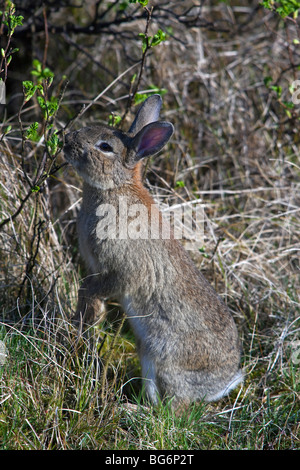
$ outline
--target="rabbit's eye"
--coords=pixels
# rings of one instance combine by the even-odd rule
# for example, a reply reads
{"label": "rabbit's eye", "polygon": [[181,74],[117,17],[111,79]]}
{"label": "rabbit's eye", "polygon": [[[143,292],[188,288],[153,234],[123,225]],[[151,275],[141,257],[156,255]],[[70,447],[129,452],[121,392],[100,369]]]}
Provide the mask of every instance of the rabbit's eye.
{"label": "rabbit's eye", "polygon": [[113,152],[113,148],[106,142],[103,141],[96,144],[97,149],[98,147],[101,151],[106,152]]}

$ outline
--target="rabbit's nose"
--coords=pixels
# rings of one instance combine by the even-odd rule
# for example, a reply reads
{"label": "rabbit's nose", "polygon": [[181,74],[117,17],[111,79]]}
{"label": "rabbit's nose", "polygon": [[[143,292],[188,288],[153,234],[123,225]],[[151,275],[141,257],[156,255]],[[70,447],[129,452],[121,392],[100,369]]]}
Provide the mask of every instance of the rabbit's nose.
{"label": "rabbit's nose", "polygon": [[76,132],[70,132],[65,135],[64,144],[64,150],[67,151],[72,149],[74,145],[76,136]]}
{"label": "rabbit's nose", "polygon": [[79,137],[80,139],[80,131],[79,130],[73,131],[67,133],[65,136],[65,143],[68,144],[75,143],[73,142],[77,141]]}

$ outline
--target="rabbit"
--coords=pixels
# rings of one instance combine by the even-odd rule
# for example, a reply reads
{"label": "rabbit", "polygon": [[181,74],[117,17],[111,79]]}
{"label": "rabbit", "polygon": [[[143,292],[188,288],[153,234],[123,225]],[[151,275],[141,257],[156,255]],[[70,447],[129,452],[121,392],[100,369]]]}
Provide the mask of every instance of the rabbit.
{"label": "rabbit", "polygon": [[[160,95],[151,95],[141,106],[128,132],[104,125],[83,128],[65,135],[64,156],[83,179],[83,195],[82,204],[78,217],[78,236],[81,255],[86,264],[89,274],[79,291],[78,303],[75,319],[79,325],[92,323],[97,319],[103,320],[105,313],[105,301],[112,299],[117,300],[124,310],[133,329],[141,365],[144,388],[148,398],[155,406],[165,398],[171,399],[172,407],[179,410],[195,402],[203,400],[208,402],[218,400],[242,383],[243,375],[240,365],[241,347],[235,322],[224,303],[194,264],[185,249],[172,234],[166,240],[162,235],[164,220],[152,197],[142,182],[142,163],[145,158],[156,154],[166,145],[174,131],[172,123],[158,120],[162,103]],[[120,213],[120,200],[128,202],[127,223],[135,220],[129,208],[143,206],[139,219],[140,225],[146,228],[143,237],[129,237],[121,233],[123,229],[124,215]],[[113,230],[107,236],[103,230],[110,208],[115,220],[111,219],[113,229],[121,222],[118,233]],[[150,225],[153,216],[158,217],[160,230],[157,238],[151,238]]]}

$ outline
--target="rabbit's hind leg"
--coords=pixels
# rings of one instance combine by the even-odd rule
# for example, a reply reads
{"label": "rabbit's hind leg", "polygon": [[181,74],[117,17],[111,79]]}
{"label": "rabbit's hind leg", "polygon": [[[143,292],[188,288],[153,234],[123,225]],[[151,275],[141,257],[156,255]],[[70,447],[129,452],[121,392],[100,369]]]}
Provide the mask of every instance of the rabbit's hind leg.
{"label": "rabbit's hind leg", "polygon": [[79,290],[78,295],[78,300],[76,312],[71,322],[78,328],[79,333],[81,333],[85,327],[88,327],[103,320],[106,315],[106,308],[105,303],[103,298],[100,294],[100,288],[99,284],[94,276],[88,276],[84,281]]}
{"label": "rabbit's hind leg", "polygon": [[159,392],[157,387],[156,378],[156,372],[155,365],[153,361],[145,352],[141,353],[140,351],[140,355],[141,365],[142,369],[143,383],[145,390],[146,395],[153,405],[157,405],[159,401]]}

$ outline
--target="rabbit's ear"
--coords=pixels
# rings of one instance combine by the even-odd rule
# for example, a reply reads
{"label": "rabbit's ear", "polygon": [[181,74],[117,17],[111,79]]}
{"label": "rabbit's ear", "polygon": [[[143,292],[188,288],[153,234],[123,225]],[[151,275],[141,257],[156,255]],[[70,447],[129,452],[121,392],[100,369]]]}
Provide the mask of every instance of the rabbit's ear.
{"label": "rabbit's ear", "polygon": [[147,125],[134,137],[131,140],[129,147],[132,152],[128,152],[128,160],[127,162],[129,165],[136,164],[136,162],[145,157],[153,155],[160,151],[165,145],[169,140],[173,133],[174,129],[172,124],[168,122],[164,122],[154,122]]}
{"label": "rabbit's ear", "polygon": [[162,105],[162,100],[160,95],[156,94],[152,95],[144,101],[139,110],[129,130],[129,134],[135,135],[144,127],[148,124],[154,122],[158,121],[159,117],[160,110]]}

